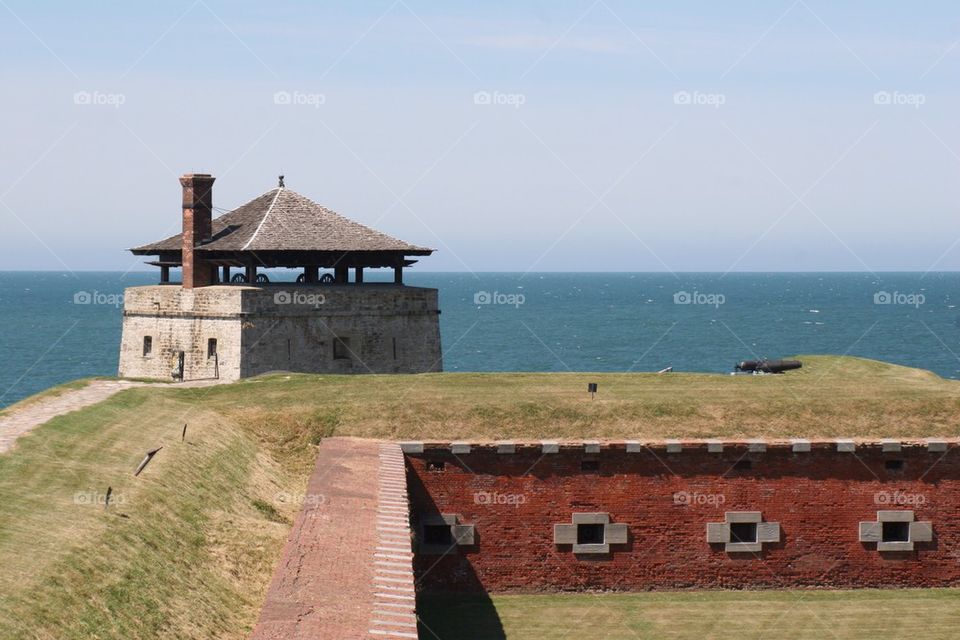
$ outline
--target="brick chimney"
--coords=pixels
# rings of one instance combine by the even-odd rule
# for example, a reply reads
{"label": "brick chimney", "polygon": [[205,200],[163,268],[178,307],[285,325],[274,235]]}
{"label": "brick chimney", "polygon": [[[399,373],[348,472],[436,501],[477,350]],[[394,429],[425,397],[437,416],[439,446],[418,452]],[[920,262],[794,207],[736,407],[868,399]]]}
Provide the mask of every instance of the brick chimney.
{"label": "brick chimney", "polygon": [[186,174],[180,178],[183,193],[182,214],[182,266],[183,276],[182,287],[189,288],[207,286],[214,283],[214,266],[195,258],[195,248],[212,238],[212,186],[215,178],[208,174]]}

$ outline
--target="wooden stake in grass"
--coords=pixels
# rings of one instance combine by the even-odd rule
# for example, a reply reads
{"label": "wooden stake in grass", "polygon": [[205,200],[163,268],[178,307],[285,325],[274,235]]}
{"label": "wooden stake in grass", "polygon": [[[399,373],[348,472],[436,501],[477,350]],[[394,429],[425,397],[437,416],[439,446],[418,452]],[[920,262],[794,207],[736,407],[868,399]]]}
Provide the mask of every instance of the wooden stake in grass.
{"label": "wooden stake in grass", "polygon": [[108,486],[105,497],[105,503],[104,507],[105,511],[107,511],[109,507],[110,501],[112,494],[112,487]]}
{"label": "wooden stake in grass", "polygon": [[185,423],[183,427],[182,434],[181,442],[183,442],[185,441],[185,437],[187,430],[187,424]]}
{"label": "wooden stake in grass", "polygon": [[163,447],[159,447],[147,451],[144,458],[135,470],[134,475],[135,477],[139,475],[142,471],[152,459]]}

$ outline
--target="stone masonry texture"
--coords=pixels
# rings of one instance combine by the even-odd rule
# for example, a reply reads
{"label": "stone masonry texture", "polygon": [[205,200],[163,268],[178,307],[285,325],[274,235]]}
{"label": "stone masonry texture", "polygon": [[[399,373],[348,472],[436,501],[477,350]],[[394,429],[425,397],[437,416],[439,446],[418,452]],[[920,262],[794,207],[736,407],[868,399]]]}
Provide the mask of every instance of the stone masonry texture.
{"label": "stone masonry texture", "polygon": [[[457,516],[458,522],[476,527],[474,546],[453,546],[444,557],[420,555],[414,560],[418,583],[425,590],[512,592],[550,592],[594,589],[626,591],[699,588],[892,587],[938,587],[960,585],[960,448],[953,444],[942,452],[922,444],[904,444],[900,451],[884,451],[880,444],[858,445],[854,453],[838,452],[836,442],[816,442],[796,453],[790,444],[772,444],[761,451],[745,442],[724,444],[721,452],[709,452],[706,443],[684,443],[680,453],[668,453],[665,443],[628,447],[623,443],[604,443],[598,453],[586,453],[583,443],[558,446],[560,452],[545,454],[540,443],[517,444],[513,455],[498,453],[496,444],[471,446],[469,454],[453,455],[449,445],[426,445],[422,453],[405,446],[414,532],[423,519],[441,514]],[[554,544],[554,524],[569,523],[573,513],[608,513],[611,522],[627,524],[629,531],[626,545],[611,545],[611,553],[600,556],[577,556],[569,545]],[[934,533],[931,542],[918,542],[912,552],[878,552],[876,543],[859,542],[859,522],[876,520],[878,510],[913,510],[918,521],[930,521]],[[726,512],[760,512],[764,522],[780,523],[779,542],[764,543],[759,553],[728,553],[722,544],[707,543],[706,524],[724,521]]]}
{"label": "stone masonry texture", "polygon": [[[186,289],[173,285],[135,287],[126,289],[119,369],[119,376],[170,380],[177,366],[179,351],[184,353],[184,380],[218,379],[229,381],[273,371],[316,373],[416,373],[442,370],[437,289],[390,285],[304,286],[291,283],[288,287],[278,284],[260,287],[236,286],[215,286]],[[341,357],[335,357],[334,338],[344,341]],[[216,339],[216,357],[208,357],[208,340]],[[151,337],[152,353],[144,355],[144,337]]]}

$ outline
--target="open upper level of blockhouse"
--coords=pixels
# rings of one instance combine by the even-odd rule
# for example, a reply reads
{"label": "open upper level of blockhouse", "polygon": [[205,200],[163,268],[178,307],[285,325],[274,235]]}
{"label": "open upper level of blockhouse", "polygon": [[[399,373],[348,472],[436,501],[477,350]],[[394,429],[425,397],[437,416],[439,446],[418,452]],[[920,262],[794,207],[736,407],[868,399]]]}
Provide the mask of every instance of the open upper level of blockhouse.
{"label": "open upper level of blockhouse", "polygon": [[265,281],[265,274],[257,274],[260,268],[290,268],[300,270],[297,281],[307,283],[349,283],[349,269],[355,270],[354,284],[363,284],[363,271],[368,268],[393,268],[395,284],[403,284],[403,269],[417,262],[410,257],[430,255],[434,250],[408,243],[351,220],[285,187],[282,176],[279,186],[218,217],[213,219],[212,188],[215,178],[208,174],[187,174],[180,178],[183,193],[181,233],[163,240],[131,249],[133,255],[156,256],[149,264],[160,268],[161,283],[170,283],[170,268],[183,268],[183,287],[190,288],[227,283],[252,283]]}

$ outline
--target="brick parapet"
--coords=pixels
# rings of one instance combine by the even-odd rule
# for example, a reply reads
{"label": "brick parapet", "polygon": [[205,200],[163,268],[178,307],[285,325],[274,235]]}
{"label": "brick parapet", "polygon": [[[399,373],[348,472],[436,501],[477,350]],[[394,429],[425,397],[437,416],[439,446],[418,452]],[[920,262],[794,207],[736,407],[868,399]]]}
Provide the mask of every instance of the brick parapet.
{"label": "brick parapet", "polygon": [[[651,589],[942,586],[960,585],[960,443],[957,439],[937,438],[913,440],[793,439],[774,440],[592,441],[513,441],[512,454],[505,454],[501,443],[457,441],[455,454],[452,442],[404,442],[415,519],[444,514],[475,530],[475,545],[456,547],[443,557],[416,557],[418,579],[425,589],[504,592],[545,592],[589,589],[635,591]],[[569,523],[574,513],[604,514],[629,528],[628,541],[602,556],[580,556],[554,541],[554,525]],[[893,509],[913,510],[917,522],[930,522],[932,540],[918,542],[912,552],[885,553],[859,537],[860,522],[876,521],[878,512]],[[730,553],[740,546],[707,542],[707,524],[728,521],[728,513],[760,513],[764,536],[776,530],[777,542],[765,538],[757,553]]]}

